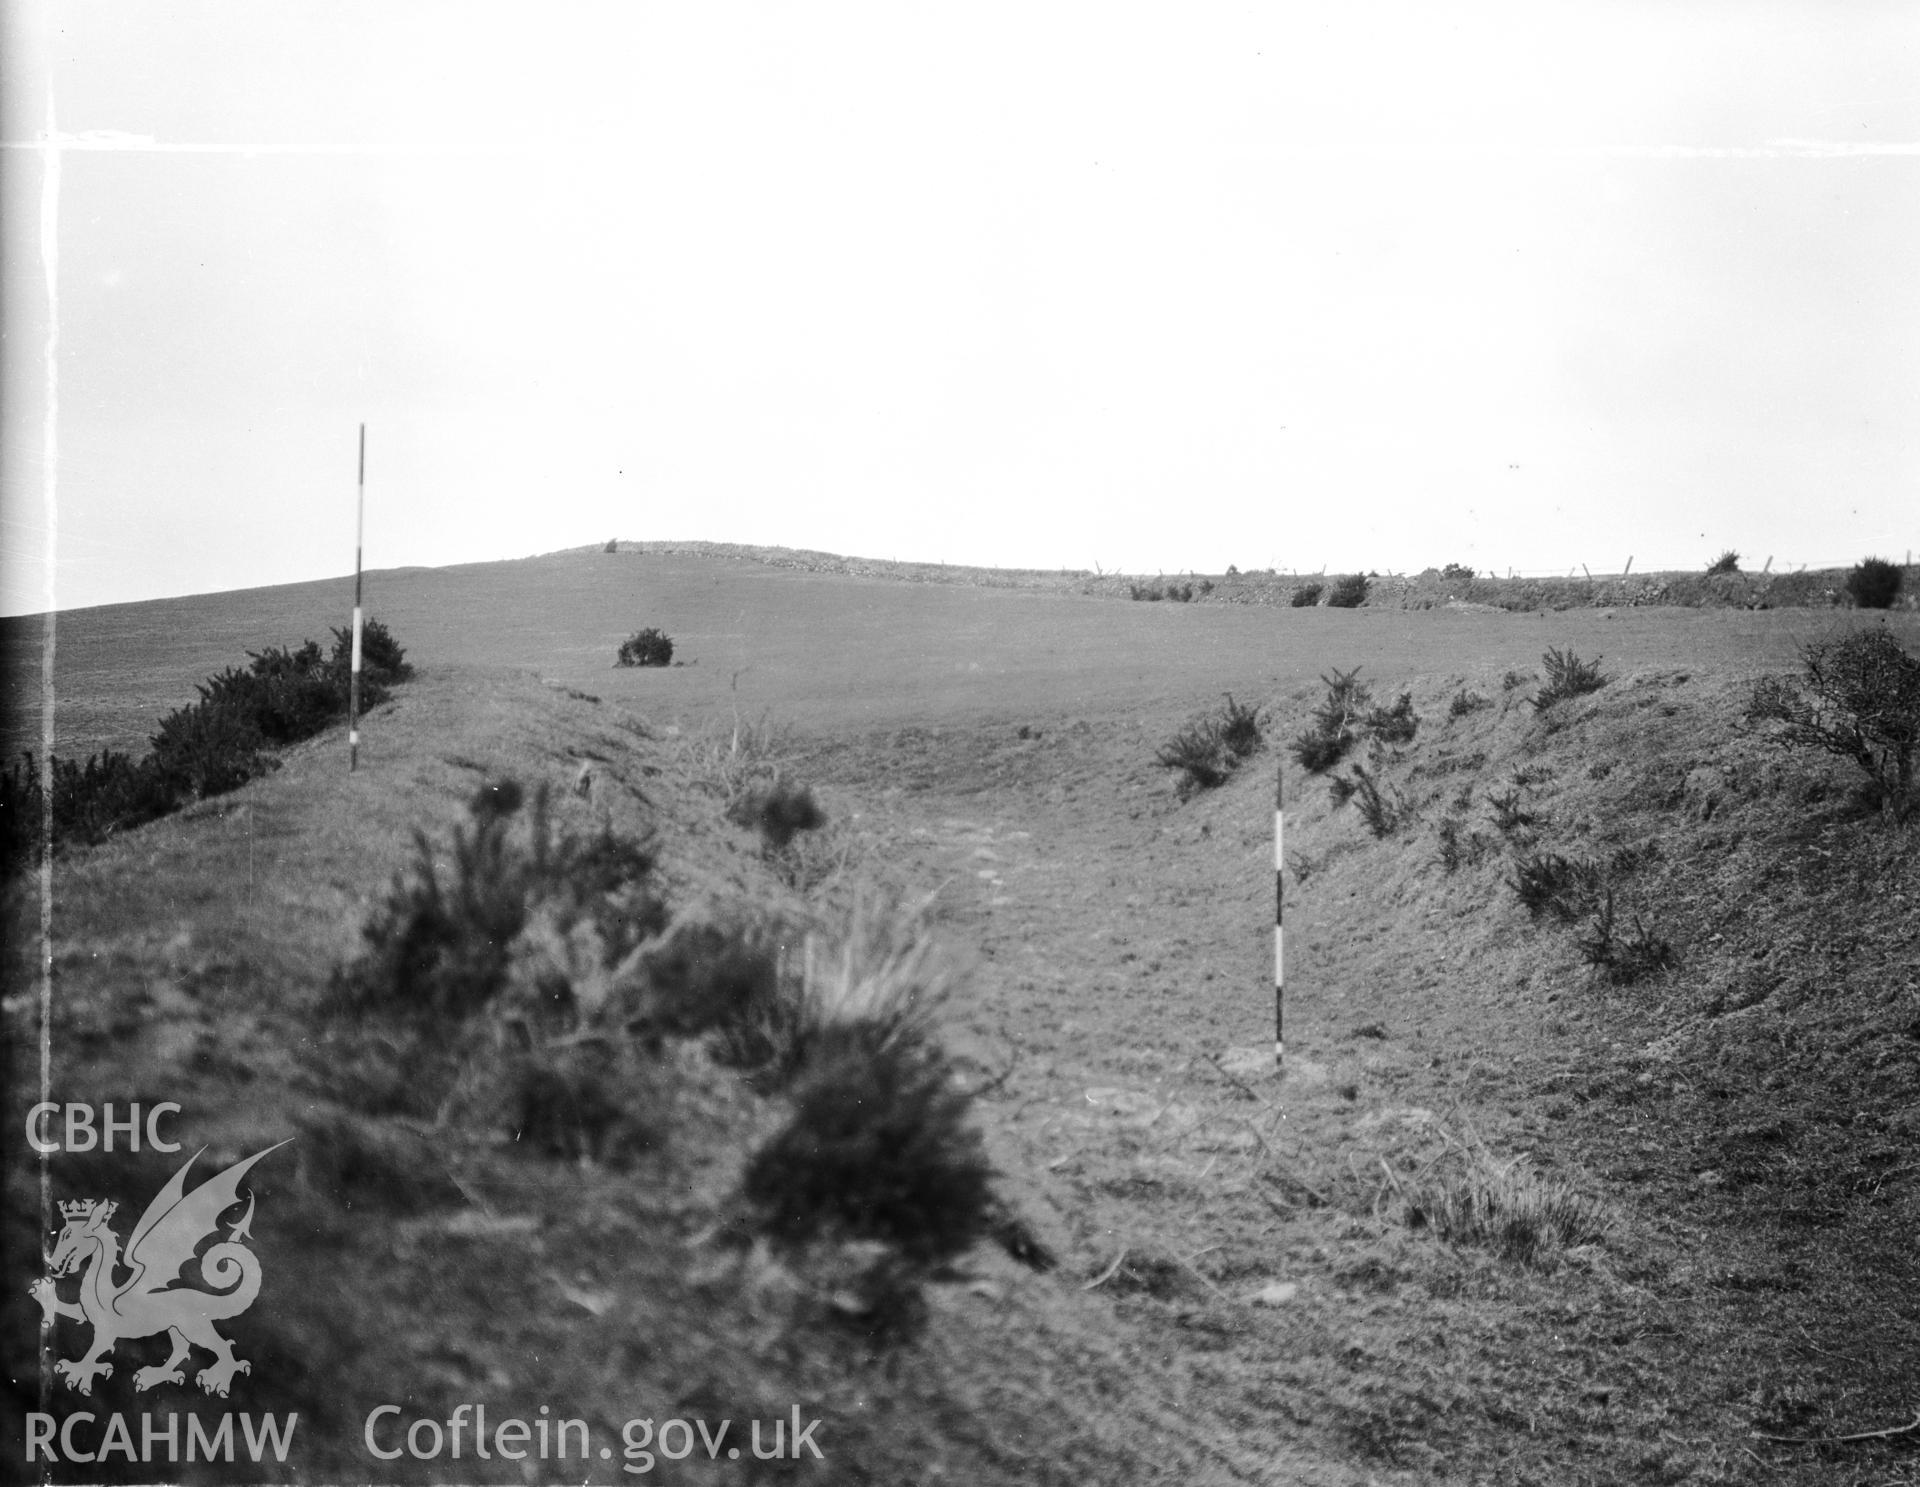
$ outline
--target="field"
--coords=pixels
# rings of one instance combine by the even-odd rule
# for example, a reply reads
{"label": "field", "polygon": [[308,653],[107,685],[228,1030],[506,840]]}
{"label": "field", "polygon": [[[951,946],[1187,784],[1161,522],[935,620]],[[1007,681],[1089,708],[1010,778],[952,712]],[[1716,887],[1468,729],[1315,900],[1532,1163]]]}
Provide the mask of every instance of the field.
{"label": "field", "polygon": [[[223,1163],[292,1138],[251,1177],[264,1290],[226,1329],[253,1366],[225,1408],[300,1413],[298,1446],[282,1469],[169,1465],[162,1480],[622,1480],[622,1421],[817,1418],[824,1461],[656,1460],[645,1481],[1914,1483],[1919,1473],[1920,1290],[1920,880],[1914,831],[1862,808],[1843,763],[1784,749],[1742,715],[1756,676],[1794,671],[1804,642],[1881,621],[1855,612],[1647,607],[1542,611],[1144,604],[1034,586],[890,581],[704,554],[594,553],[369,576],[369,600],[420,672],[366,721],[358,773],[347,775],[342,729],[292,748],[275,774],[94,847],[8,885],[10,1130],[38,1087],[41,911],[49,912],[53,1100],[180,1103],[185,1145]],[[800,1261],[726,1248],[742,1167],[788,1108],[683,1039],[620,1071],[650,1123],[637,1151],[539,1150],[500,1134],[500,1089],[460,1082],[426,1115],[381,1105],[316,1009],[423,832],[444,845],[482,783],[550,784],[561,827],[650,836],[668,909],[717,921],[744,905],[825,937],[863,902],[918,903],[952,985],[940,1028],[1019,1243],[979,1242],[926,1281],[924,1327],[893,1339],[817,1252]],[[132,749],[221,666],[343,623],[337,583],[75,612],[59,619],[55,750]],[[13,1149],[1,1328],[13,1381],[6,1458],[21,1462],[26,1411],[221,1409],[188,1387],[136,1394],[130,1376],[165,1348],[130,1342],[90,1402],[39,1377],[38,1167]],[[613,1453],[549,1468],[369,1456],[367,1413],[390,1401],[406,1422],[484,1403],[491,1417],[581,1417]],[[1379,704],[1409,692],[1418,732],[1366,755],[1392,829],[1378,837],[1285,754],[1337,672],[1359,668]],[[1543,853],[1606,865],[1620,941],[1668,947],[1630,983],[1581,953],[1593,916],[1530,915],[1511,885]],[[829,823],[786,859],[725,818],[726,768],[743,736],[759,760],[816,791]],[[1183,797],[1155,752],[1226,695],[1263,710],[1266,744],[1219,788]],[[50,1158],[51,1198],[115,1196],[126,1224],[179,1160],[99,1152]],[[1287,778],[1287,1070],[1271,1067],[1272,779]],[[38,737],[37,628],[8,622],[9,746]],[[1540,710],[1544,652],[1602,658],[1604,688]],[[674,637],[675,667],[613,669],[618,642],[648,624]],[[52,1480],[155,1480],[155,1468],[105,1459]],[[1920,647],[1920,615],[1886,620],[1909,651]],[[69,1358],[84,1334],[62,1321],[49,1342]]]}

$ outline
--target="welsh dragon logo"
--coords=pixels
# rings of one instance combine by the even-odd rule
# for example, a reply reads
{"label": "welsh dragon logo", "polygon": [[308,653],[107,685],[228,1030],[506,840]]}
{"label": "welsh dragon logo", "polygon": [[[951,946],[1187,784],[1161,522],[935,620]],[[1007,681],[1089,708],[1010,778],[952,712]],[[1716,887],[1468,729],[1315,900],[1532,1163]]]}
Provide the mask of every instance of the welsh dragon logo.
{"label": "welsh dragon logo", "polygon": [[[238,1162],[186,1194],[186,1175],[201,1152],[189,1157],[148,1205],[121,1255],[119,1238],[108,1224],[118,1204],[94,1198],[61,1204],[64,1225],[52,1252],[44,1255],[49,1272],[29,1288],[42,1310],[45,1327],[61,1316],[93,1325],[93,1344],[83,1357],[54,1364],[71,1388],[90,1395],[96,1377],[110,1377],[113,1366],[105,1357],[120,1340],[169,1333],[173,1351],[162,1365],[140,1368],[133,1379],[139,1391],[186,1380],[182,1366],[195,1346],[215,1354],[216,1361],[200,1369],[198,1380],[204,1391],[226,1397],[234,1374],[251,1371],[251,1364],[235,1356],[231,1343],[214,1329],[213,1322],[240,1314],[255,1300],[261,1284],[261,1264],[243,1242],[250,1239],[253,1199],[227,1235],[199,1255],[201,1275],[214,1291],[183,1284],[183,1271],[205,1239],[218,1236],[224,1214],[240,1202],[239,1185],[249,1168],[284,1142]],[[83,1268],[77,1304],[60,1299],[55,1281]]]}

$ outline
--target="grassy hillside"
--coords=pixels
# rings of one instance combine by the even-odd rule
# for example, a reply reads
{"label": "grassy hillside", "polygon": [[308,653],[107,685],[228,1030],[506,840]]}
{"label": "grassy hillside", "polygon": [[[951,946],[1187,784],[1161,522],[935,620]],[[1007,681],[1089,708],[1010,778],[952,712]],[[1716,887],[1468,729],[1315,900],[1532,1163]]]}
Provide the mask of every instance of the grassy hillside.
{"label": "grassy hillside", "polygon": [[[1785,669],[1832,618],[1719,609],[1502,614],[1113,603],[1035,592],[909,586],[714,559],[596,553],[384,579],[373,598],[422,674],[368,722],[360,774],[346,776],[337,732],[296,747],[276,774],[53,866],[52,934],[56,1099],[180,1100],[214,1160],[295,1138],[258,1170],[255,1232],[271,1290],[229,1329],[256,1372],[235,1382],[234,1408],[300,1410],[303,1478],[367,1477],[360,1422],[375,1402],[443,1420],[456,1402],[589,1419],[614,1481],[625,1419],[817,1416],[827,1463],[797,1474],[828,1481],[1892,1481],[1913,1470],[1911,1435],[1810,1447],[1757,1438],[1846,1435],[1904,1425],[1920,1407],[1920,995],[1914,833],[1860,808],[1844,766],[1783,748],[1741,717],[1754,675]],[[713,1037],[663,1036],[619,1066],[604,1145],[528,1122],[511,1048],[465,1046],[466,1070],[423,1110],[377,1035],[318,1015],[422,829],[444,855],[478,785],[505,777],[554,787],[558,827],[655,843],[657,892],[687,925],[750,912],[833,943],[865,896],[922,901],[927,978],[952,985],[939,1033],[998,1173],[995,1228],[925,1286],[925,1330],[890,1343],[859,1244],[786,1258],[734,1246],[743,1170],[790,1114],[794,1096],[725,1066]],[[1321,698],[1320,673],[1359,666],[1383,704],[1405,689],[1420,723],[1412,740],[1358,755],[1395,825],[1384,838],[1289,762],[1289,1072],[1270,1071],[1271,767]],[[138,738],[148,688],[173,705],[234,649],[95,611],[65,618],[60,697],[97,740]],[[830,825],[781,858],[724,815],[735,721],[824,803]],[[1154,752],[1225,690],[1264,709],[1268,744],[1220,788],[1182,799]],[[1614,899],[1613,941],[1663,941],[1669,952],[1630,983],[1589,962],[1598,897],[1534,917],[1512,884],[1543,853],[1585,865]],[[33,1404],[35,1169],[10,1164],[9,1373]],[[10,885],[6,1015],[17,1103],[35,1075],[37,893]],[[272,592],[205,600],[205,635],[282,644],[329,622],[318,590],[282,610]],[[150,1193],[171,1162],[58,1156],[53,1195]],[[1532,707],[1548,646],[1604,655],[1605,688],[1544,711]],[[668,629],[684,668],[612,671],[617,641],[648,623]],[[657,1464],[662,1480],[755,1480],[752,1460]],[[124,1369],[101,1397],[137,1411]],[[378,1474],[453,1479],[402,1460]]]}

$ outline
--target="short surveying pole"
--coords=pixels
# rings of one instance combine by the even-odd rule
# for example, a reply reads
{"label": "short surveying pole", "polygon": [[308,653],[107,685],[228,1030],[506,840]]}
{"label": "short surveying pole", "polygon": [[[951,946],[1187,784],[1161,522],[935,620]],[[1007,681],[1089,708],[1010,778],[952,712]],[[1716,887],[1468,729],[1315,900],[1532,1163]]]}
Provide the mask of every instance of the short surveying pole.
{"label": "short surveying pole", "polygon": [[358,722],[360,708],[363,618],[362,599],[362,560],[364,528],[365,454],[365,422],[359,425],[358,500],[356,535],[355,586],[351,625],[350,693],[349,702],[349,773],[357,770]]}
{"label": "short surveying pole", "polygon": [[1283,820],[1283,765],[1276,763],[1276,783],[1274,829],[1275,884],[1274,981],[1275,1013],[1275,1060],[1277,1072],[1284,1069],[1284,1034],[1283,1030],[1284,996],[1283,911],[1284,887]]}

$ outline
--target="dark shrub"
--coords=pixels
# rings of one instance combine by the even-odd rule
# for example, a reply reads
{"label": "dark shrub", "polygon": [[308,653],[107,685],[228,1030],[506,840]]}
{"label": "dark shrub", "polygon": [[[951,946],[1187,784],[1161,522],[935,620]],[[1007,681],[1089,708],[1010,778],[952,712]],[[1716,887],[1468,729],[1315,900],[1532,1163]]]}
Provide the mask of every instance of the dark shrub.
{"label": "dark shrub", "polygon": [[674,647],[672,640],[656,627],[638,631],[620,645],[617,664],[623,667],[665,667],[671,665]]}
{"label": "dark shrub", "polygon": [[1326,695],[1314,711],[1311,728],[1296,737],[1290,748],[1297,763],[1311,773],[1322,773],[1344,758],[1356,740],[1370,706],[1370,686],[1357,681],[1360,667],[1346,673],[1336,670],[1320,679],[1327,688]]}
{"label": "dark shrub", "polygon": [[1562,701],[1593,692],[1605,686],[1609,679],[1599,671],[1599,656],[1592,662],[1584,661],[1569,649],[1564,651],[1555,648],[1545,653],[1542,660],[1547,672],[1547,682],[1532,700],[1536,710],[1545,710]]}
{"label": "dark shrub", "polygon": [[1678,966],[1679,958],[1671,943],[1656,933],[1635,914],[1631,931],[1623,935],[1618,930],[1613,893],[1608,889],[1600,902],[1592,908],[1589,928],[1577,941],[1583,958],[1615,985],[1629,985],[1664,970]]}
{"label": "dark shrub", "polygon": [[1605,876],[1599,864],[1591,859],[1570,860],[1556,853],[1524,853],[1516,859],[1514,875],[1508,880],[1518,899],[1534,919],[1548,913],[1562,922],[1571,923],[1598,909],[1605,886]]}
{"label": "dark shrub", "polygon": [[[377,619],[369,617],[364,621],[362,629],[362,709],[372,706],[385,696],[385,687],[412,679],[413,668],[404,658],[405,653],[386,625]],[[351,668],[351,628],[331,627],[335,643],[331,659],[334,668],[344,681]],[[370,697],[369,688],[377,690],[377,696]]]}
{"label": "dark shrub", "polygon": [[1220,738],[1223,746],[1237,760],[1247,758],[1258,751],[1263,742],[1263,726],[1258,708],[1238,705],[1229,692],[1225,697],[1225,707],[1218,717]]}
{"label": "dark shrub", "polygon": [[770,783],[749,789],[728,808],[727,815],[735,824],[759,831],[768,852],[776,853],[786,848],[800,832],[814,830],[825,824],[827,817],[816,801],[809,787],[791,785],[777,775]]}
{"label": "dark shrub", "polygon": [[515,1142],[544,1155],[571,1161],[586,1159],[620,1165],[629,1157],[658,1143],[663,1122],[660,1113],[646,1107],[645,1084],[630,1054],[603,1042],[535,1050],[513,1061],[506,1073],[503,1087],[505,1126]]}
{"label": "dark shrub", "polygon": [[612,554],[618,551],[618,539],[609,539],[604,546],[602,550],[604,554]]}
{"label": "dark shrub", "polygon": [[1369,732],[1386,744],[1402,744],[1412,741],[1417,731],[1418,718],[1413,711],[1410,692],[1402,692],[1390,708],[1374,707],[1366,714],[1365,725]]}
{"label": "dark shrub", "polygon": [[1475,570],[1469,566],[1449,562],[1441,571],[1442,580],[1452,583],[1471,583],[1475,576]]}
{"label": "dark shrub", "polygon": [[1324,591],[1324,585],[1318,582],[1310,582],[1294,590],[1290,597],[1289,602],[1291,607],[1313,607],[1317,606]]}
{"label": "dark shrub", "polygon": [[1339,578],[1334,582],[1326,600],[1328,607],[1357,608],[1365,601],[1368,591],[1369,581],[1366,575],[1357,573]]}
{"label": "dark shrub", "polygon": [[23,751],[18,764],[8,766],[0,775],[0,867],[11,873],[38,860],[42,846],[44,806],[44,794],[37,757],[29,751]]}
{"label": "dark shrub", "polygon": [[1482,694],[1463,689],[1454,695],[1449,706],[1449,718],[1458,718],[1492,706],[1491,700]]}
{"label": "dark shrub", "polygon": [[693,1037],[719,1028],[716,1054],[724,1064],[753,1069],[791,1054],[791,1034],[797,1025],[797,1009],[780,984],[778,943],[768,927],[742,922],[690,922],[677,925],[659,947],[647,950],[643,963],[646,990],[629,1020],[629,1029],[655,1036]]}
{"label": "dark shrub", "polygon": [[1163,767],[1181,771],[1180,789],[1183,796],[1199,790],[1217,788],[1229,778],[1237,761],[1227,748],[1216,720],[1206,719],[1189,725],[1156,752],[1156,762]]}
{"label": "dark shrub", "polygon": [[1735,574],[1739,572],[1739,553],[1730,549],[1725,551],[1706,568],[1707,576]]}
{"label": "dark shrub", "polygon": [[273,766],[265,752],[269,744],[252,710],[239,706],[218,706],[211,701],[207,687],[202,688],[202,702],[176,710],[163,719],[158,732],[151,737],[150,765],[170,797],[182,803],[230,791]]}
{"label": "dark shrub", "polygon": [[[1351,798],[1371,834],[1378,839],[1390,837],[1413,819],[1414,813],[1410,804],[1399,791],[1393,790],[1391,797],[1381,790],[1378,781],[1363,765],[1354,764],[1350,781],[1343,782],[1345,796]],[[1336,788],[1336,805],[1342,803],[1338,797],[1342,792]]]}
{"label": "dark shrub", "polygon": [[1901,588],[1904,574],[1899,566],[1887,560],[1876,557],[1867,557],[1850,571],[1845,581],[1847,591],[1859,608],[1886,609],[1891,607]]}
{"label": "dark shrub", "polygon": [[1920,659],[1908,654],[1883,625],[1839,638],[1808,643],[1803,649],[1803,675],[1799,678],[1768,677],[1757,682],[1748,709],[1749,720],[1782,723],[1781,736],[1788,744],[1825,751],[1853,761],[1867,776],[1873,802],[1897,819],[1905,819],[1914,802],[1914,755],[1920,739]]}
{"label": "dark shrub", "polygon": [[762,1231],[784,1245],[801,1245],[821,1236],[879,1240],[917,1264],[933,1265],[960,1254],[986,1232],[991,1201],[991,1170],[980,1136],[967,1122],[969,1099],[953,1084],[944,1060],[924,1043],[889,1044],[882,1052],[851,1052],[818,1062],[806,1073],[795,1093],[793,1113],[787,1125],[760,1148],[749,1161],[741,1187]]}

